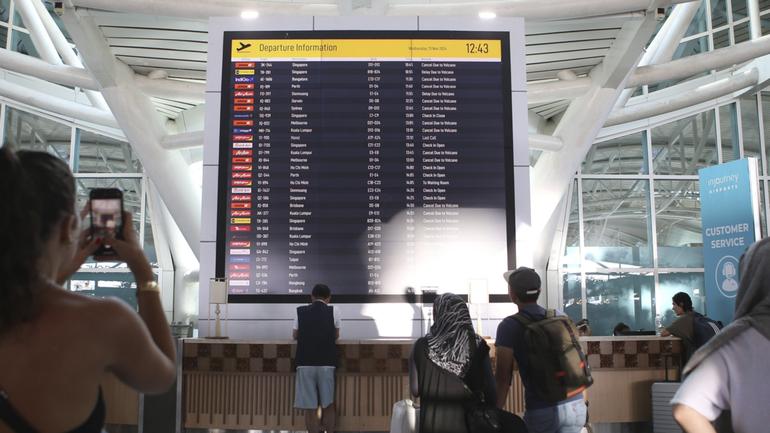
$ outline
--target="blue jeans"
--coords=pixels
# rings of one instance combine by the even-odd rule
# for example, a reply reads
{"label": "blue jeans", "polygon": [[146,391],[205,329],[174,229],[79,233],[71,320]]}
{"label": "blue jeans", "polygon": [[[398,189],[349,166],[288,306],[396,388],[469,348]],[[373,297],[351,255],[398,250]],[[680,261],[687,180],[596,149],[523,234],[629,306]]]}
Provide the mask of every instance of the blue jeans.
{"label": "blue jeans", "polygon": [[575,401],[564,403],[557,406],[532,410],[526,410],[524,417],[529,433],[579,433],[586,422],[587,409],[584,400],[580,399]]}

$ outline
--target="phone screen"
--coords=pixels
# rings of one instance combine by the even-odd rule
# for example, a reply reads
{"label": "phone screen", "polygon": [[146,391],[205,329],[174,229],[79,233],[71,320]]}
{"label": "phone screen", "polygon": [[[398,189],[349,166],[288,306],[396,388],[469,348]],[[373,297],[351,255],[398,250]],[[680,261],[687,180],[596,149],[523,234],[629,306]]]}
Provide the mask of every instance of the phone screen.
{"label": "phone screen", "polygon": [[109,236],[114,237],[118,235],[117,231],[121,224],[121,218],[122,206],[120,198],[101,198],[91,200],[91,215],[92,219],[93,235],[101,237]]}

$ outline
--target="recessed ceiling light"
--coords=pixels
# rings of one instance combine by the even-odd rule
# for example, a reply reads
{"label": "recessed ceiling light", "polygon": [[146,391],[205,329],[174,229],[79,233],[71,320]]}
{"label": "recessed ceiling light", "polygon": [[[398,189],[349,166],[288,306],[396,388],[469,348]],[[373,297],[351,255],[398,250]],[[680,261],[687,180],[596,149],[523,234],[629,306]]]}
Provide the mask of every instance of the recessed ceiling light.
{"label": "recessed ceiling light", "polygon": [[482,11],[478,14],[481,19],[492,19],[496,18],[496,13],[492,11]]}
{"label": "recessed ceiling light", "polygon": [[244,19],[255,19],[259,17],[259,12],[255,10],[245,10],[241,12],[241,18]]}

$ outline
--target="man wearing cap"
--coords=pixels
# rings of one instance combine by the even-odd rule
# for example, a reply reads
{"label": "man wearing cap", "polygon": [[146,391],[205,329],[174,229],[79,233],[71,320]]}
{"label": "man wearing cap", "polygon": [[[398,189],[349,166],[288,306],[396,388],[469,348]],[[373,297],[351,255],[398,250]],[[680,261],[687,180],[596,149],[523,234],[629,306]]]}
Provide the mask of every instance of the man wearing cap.
{"label": "man wearing cap", "polygon": [[[514,359],[518,365],[520,374],[525,390],[525,422],[530,433],[579,433],[586,422],[586,407],[581,394],[557,403],[548,403],[538,398],[533,389],[530,374],[531,369],[524,340],[524,326],[512,316],[504,319],[498,326],[496,338],[496,377],[498,396],[498,407],[503,408],[508,395],[513,371]],[[517,305],[519,311],[533,321],[543,320],[546,315],[546,309],[537,304],[541,286],[541,279],[532,268],[521,267],[503,274],[509,286],[509,294],[513,303]]]}

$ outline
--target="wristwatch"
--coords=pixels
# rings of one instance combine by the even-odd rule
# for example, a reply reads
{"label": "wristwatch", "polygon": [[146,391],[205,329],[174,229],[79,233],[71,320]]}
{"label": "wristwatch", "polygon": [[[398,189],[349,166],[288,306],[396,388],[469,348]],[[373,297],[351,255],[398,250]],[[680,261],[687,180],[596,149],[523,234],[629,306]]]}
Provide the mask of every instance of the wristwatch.
{"label": "wristwatch", "polygon": [[157,282],[153,281],[147,281],[149,282],[137,283],[137,293],[160,293],[160,287]]}

